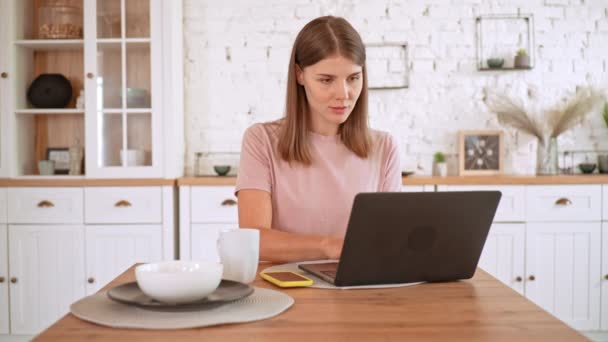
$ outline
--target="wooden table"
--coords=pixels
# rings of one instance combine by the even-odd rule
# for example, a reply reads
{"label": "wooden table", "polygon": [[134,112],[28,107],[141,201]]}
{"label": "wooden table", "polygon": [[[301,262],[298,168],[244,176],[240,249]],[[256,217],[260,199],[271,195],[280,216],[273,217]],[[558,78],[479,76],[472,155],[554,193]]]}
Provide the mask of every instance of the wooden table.
{"label": "wooden table", "polygon": [[[401,288],[356,290],[330,290],[306,288],[298,288],[283,290],[295,299],[295,304],[285,312],[274,318],[256,322],[195,329],[173,330],[134,330],[110,328],[82,321],[69,313],[37,337],[41,341],[78,341],[117,340],[175,341],[179,340],[260,341],[406,341],[474,341],[520,341],[527,340],[550,341],[579,341],[586,340],[583,336],[500,282],[479,268],[472,280],[443,283],[430,283]],[[105,286],[102,291],[126,282],[134,281],[134,266]],[[257,277],[254,286],[279,289]],[[271,265],[262,264],[260,270]]]}

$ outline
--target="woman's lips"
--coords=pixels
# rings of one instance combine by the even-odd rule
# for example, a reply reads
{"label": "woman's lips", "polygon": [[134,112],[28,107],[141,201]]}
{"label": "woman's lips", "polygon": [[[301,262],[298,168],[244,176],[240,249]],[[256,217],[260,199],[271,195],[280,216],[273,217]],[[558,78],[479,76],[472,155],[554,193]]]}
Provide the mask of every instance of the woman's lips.
{"label": "woman's lips", "polygon": [[345,113],[347,108],[346,106],[331,106],[329,107],[334,114],[338,114],[340,115]]}

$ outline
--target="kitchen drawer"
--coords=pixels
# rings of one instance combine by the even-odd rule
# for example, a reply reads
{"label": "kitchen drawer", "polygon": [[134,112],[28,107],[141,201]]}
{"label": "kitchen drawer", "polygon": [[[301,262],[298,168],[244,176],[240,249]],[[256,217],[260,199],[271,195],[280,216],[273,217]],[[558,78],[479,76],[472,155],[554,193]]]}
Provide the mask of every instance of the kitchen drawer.
{"label": "kitchen drawer", "polygon": [[601,206],[602,192],[601,185],[557,185],[553,186],[526,186],[526,221],[601,221]]}
{"label": "kitchen drawer", "polygon": [[8,210],[7,207],[7,189],[5,188],[0,188],[0,224],[2,223],[6,223],[7,221]]}
{"label": "kitchen drawer", "polygon": [[89,187],[84,189],[85,197],[85,222],[90,224],[125,223],[162,223],[162,192],[160,187]]}
{"label": "kitchen drawer", "polygon": [[424,185],[402,185],[401,190],[401,192],[424,192]]}
{"label": "kitchen drawer", "polygon": [[44,224],[63,223],[83,223],[83,188],[71,188],[49,187],[47,188],[8,188],[8,223]]}
{"label": "kitchen drawer", "polygon": [[234,194],[234,186],[193,186],[191,189],[191,222],[197,223],[231,222],[236,224],[238,220],[237,200]]}
{"label": "kitchen drawer", "polygon": [[470,185],[465,186],[455,185],[457,186],[450,185],[446,186],[440,186],[438,191],[486,191],[495,190],[500,191],[502,195],[494,218],[494,222],[524,222],[524,214],[525,190],[524,186],[518,185],[506,185],[502,186],[492,185]]}
{"label": "kitchen drawer", "polygon": [[[603,185],[602,188],[603,194],[602,199],[603,197],[602,219],[604,221],[608,221],[608,185]],[[607,317],[607,321],[608,323],[608,319]],[[608,249],[608,244],[607,247]]]}

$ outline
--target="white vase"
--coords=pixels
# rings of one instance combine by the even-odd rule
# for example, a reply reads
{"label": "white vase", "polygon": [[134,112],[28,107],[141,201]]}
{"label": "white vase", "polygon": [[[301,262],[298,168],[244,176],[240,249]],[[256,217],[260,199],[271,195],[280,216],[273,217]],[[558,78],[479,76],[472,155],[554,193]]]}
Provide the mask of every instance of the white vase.
{"label": "white vase", "polygon": [[436,163],[434,164],[433,173],[434,176],[445,177],[446,177],[448,173],[448,169],[447,164],[446,162],[439,162],[441,163]]}

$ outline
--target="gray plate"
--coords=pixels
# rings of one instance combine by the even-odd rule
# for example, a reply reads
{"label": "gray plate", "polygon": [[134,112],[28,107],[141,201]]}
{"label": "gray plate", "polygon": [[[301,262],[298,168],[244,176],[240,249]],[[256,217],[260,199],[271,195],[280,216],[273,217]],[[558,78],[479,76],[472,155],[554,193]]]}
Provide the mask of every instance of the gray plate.
{"label": "gray plate", "polygon": [[207,297],[198,301],[184,304],[169,304],[157,301],[149,297],[141,291],[136,282],[132,282],[120,285],[111,289],[107,293],[108,297],[113,300],[124,304],[133,305],[146,309],[161,310],[187,310],[208,309],[228,302],[233,301],[249,296],[254,292],[254,288],[247,284],[229,280],[222,280],[217,289]]}

